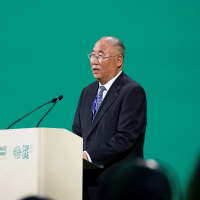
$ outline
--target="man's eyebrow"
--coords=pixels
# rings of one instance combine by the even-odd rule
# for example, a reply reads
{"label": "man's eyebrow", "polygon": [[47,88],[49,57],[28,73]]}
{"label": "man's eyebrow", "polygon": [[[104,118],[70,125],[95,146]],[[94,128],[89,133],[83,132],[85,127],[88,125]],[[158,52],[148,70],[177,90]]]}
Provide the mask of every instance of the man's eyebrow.
{"label": "man's eyebrow", "polygon": [[[103,53],[105,52],[101,50],[97,50],[101,53]],[[94,50],[91,51],[94,52]]]}

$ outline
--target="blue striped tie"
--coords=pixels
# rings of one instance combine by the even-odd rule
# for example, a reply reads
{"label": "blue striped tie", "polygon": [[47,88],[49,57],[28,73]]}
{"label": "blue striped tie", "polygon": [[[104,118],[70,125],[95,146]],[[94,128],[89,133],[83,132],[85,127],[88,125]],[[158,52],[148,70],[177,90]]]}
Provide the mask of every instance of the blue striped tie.
{"label": "blue striped tie", "polygon": [[96,112],[97,112],[102,102],[102,101],[103,97],[102,99],[103,95],[103,91],[107,89],[103,86],[100,86],[100,90],[97,96],[96,108]]}

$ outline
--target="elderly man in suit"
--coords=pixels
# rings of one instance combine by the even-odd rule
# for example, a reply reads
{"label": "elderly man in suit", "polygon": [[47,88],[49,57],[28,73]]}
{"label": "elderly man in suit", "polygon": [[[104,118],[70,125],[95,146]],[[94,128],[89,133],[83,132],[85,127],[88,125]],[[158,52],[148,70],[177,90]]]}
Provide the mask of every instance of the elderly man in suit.
{"label": "elderly man in suit", "polygon": [[122,71],[125,52],[124,44],[119,39],[109,36],[102,38],[97,42],[89,55],[90,62],[93,75],[97,80],[83,89],[79,101],[72,128],[73,132],[83,138],[83,158],[104,167],[101,173],[96,177],[94,185],[88,185],[88,189],[89,199],[102,199],[101,190],[104,184],[115,169],[118,169],[119,164],[130,161],[137,157],[143,157],[143,147],[145,135],[146,121],[146,96],[142,87],[128,76]]}

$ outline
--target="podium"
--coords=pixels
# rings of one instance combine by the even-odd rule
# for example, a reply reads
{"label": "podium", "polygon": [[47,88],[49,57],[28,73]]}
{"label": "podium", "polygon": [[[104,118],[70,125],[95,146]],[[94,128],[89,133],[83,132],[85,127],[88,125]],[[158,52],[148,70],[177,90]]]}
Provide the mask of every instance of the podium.
{"label": "podium", "polygon": [[[83,146],[82,138],[64,129],[44,128],[29,128],[27,129],[19,129],[1,130],[0,133],[0,199],[13,200],[21,199],[30,196],[43,196],[51,199],[60,200],[82,200],[82,194],[83,160],[82,156]],[[85,162],[86,169],[96,169],[97,167],[91,163]]]}

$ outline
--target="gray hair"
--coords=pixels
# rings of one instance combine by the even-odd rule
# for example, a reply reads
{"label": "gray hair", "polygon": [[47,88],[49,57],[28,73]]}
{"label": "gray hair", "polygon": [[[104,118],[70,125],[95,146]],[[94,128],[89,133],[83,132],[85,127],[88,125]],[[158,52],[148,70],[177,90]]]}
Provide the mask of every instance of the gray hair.
{"label": "gray hair", "polygon": [[100,38],[108,41],[114,46],[117,46],[119,51],[120,51],[124,59],[125,53],[125,48],[121,40],[115,37],[111,36],[107,36]]}

